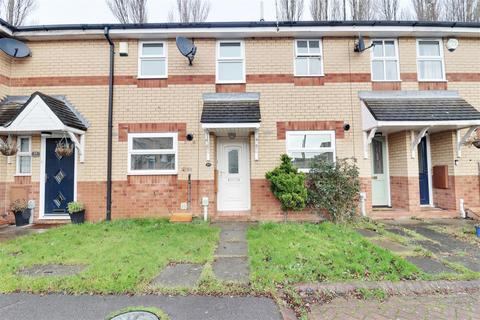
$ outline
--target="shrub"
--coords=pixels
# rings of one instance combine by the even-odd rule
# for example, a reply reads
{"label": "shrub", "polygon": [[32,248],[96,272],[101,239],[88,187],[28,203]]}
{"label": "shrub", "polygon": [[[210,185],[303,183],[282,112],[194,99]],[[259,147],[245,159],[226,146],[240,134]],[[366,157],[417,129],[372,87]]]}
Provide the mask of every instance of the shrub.
{"label": "shrub", "polygon": [[317,213],[321,213],[325,210],[329,213],[335,222],[344,222],[352,219],[356,213],[359,197],[360,187],[359,174],[359,170],[354,159],[338,159],[335,163],[319,157],[316,157],[312,163],[312,168],[307,176],[308,200],[309,204]]}
{"label": "shrub", "polygon": [[68,203],[68,207],[67,209],[70,214],[72,214],[84,210],[84,206],[83,203],[74,201],[75,202],[72,202]]}
{"label": "shrub", "polygon": [[306,207],[307,202],[308,192],[305,186],[305,175],[301,173],[294,167],[290,158],[286,155],[281,155],[281,164],[273,170],[266,173],[266,177],[270,182],[271,190],[275,196],[280,202],[285,215],[285,221],[287,220],[288,212],[289,210],[300,211]]}

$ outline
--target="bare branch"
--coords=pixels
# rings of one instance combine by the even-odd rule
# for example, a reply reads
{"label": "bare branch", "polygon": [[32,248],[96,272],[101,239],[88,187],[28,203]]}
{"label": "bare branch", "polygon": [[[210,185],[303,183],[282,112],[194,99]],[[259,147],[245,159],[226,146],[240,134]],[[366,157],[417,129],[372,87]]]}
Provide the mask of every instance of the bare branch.
{"label": "bare branch", "polygon": [[304,0],[279,0],[280,4],[279,8],[280,12],[279,14],[282,21],[297,21],[301,20],[303,14],[303,10]]}
{"label": "bare branch", "polygon": [[316,21],[322,21],[329,20],[329,1],[327,0],[311,0],[310,5],[310,12],[313,20]]}
{"label": "bare branch", "polygon": [[444,19],[448,21],[473,22],[478,22],[480,17],[479,18],[480,10],[480,0],[445,0],[444,5],[444,9],[445,15]]}
{"label": "bare branch", "polygon": [[1,2],[4,13],[4,17],[7,22],[14,26],[19,26],[25,23],[27,18],[31,12],[35,9],[36,5],[36,0],[2,0]]}
{"label": "bare branch", "polygon": [[377,12],[379,16],[380,19],[385,20],[397,20],[398,17],[399,19],[400,11],[400,5],[399,0],[377,0],[376,6],[377,8]]}
{"label": "bare branch", "polygon": [[349,0],[351,17],[352,20],[371,20],[373,19],[375,15],[374,4],[373,0]]}
{"label": "bare branch", "polygon": [[207,20],[210,10],[210,2],[205,0],[176,0],[176,10],[171,10],[169,14],[169,21],[190,22],[203,22]]}
{"label": "bare branch", "polygon": [[436,21],[440,20],[441,16],[441,7],[440,0],[412,0],[412,2],[416,18],[416,20],[423,21]]}
{"label": "bare branch", "polygon": [[129,23],[147,23],[147,0],[106,0],[107,4],[109,7],[112,13],[120,23],[126,24]]}

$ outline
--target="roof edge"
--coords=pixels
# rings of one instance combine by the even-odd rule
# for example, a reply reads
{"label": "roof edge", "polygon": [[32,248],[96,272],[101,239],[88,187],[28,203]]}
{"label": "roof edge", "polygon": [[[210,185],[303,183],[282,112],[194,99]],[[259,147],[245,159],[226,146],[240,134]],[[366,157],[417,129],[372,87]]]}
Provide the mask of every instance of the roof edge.
{"label": "roof edge", "polygon": [[235,101],[259,101],[260,99],[260,93],[204,93],[203,96],[203,101],[206,102],[214,102]]}
{"label": "roof edge", "polygon": [[421,99],[456,98],[460,98],[458,91],[452,90],[436,90],[416,91],[410,90],[412,91],[359,91],[358,96],[361,100],[374,99]]}

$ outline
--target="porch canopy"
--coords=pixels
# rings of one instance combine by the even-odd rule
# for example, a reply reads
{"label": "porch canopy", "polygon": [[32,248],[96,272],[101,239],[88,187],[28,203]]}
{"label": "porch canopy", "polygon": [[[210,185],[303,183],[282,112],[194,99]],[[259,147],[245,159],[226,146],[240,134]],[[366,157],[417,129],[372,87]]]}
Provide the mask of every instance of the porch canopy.
{"label": "porch canopy", "polygon": [[255,138],[255,160],[258,160],[258,131],[260,127],[261,117],[259,101],[260,97],[260,93],[207,93],[203,95],[203,107],[201,119],[202,127],[205,133],[205,141],[207,148],[207,161],[210,161],[210,134],[212,133],[217,136],[240,137],[245,137],[253,133]]}
{"label": "porch canopy", "polygon": [[[412,144],[412,151],[415,149],[427,132],[431,133],[452,130],[457,130],[457,155],[461,157],[461,147],[465,142],[480,126],[480,113],[476,108],[460,97],[457,91],[381,91],[377,92],[367,91],[359,92],[359,97],[362,102],[362,118],[364,137],[364,157],[368,158],[368,147],[376,133],[380,132],[385,134],[408,130],[413,133]],[[461,134],[461,130],[467,128],[466,133]],[[412,157],[416,153],[412,152]]]}
{"label": "porch canopy", "polygon": [[84,148],[85,140],[84,135],[90,125],[87,121],[64,96],[50,96],[40,92],[36,92],[29,96],[6,96],[0,103],[0,135],[15,135],[50,134],[67,134],[74,143],[79,152],[80,157],[80,161],[84,161]]}

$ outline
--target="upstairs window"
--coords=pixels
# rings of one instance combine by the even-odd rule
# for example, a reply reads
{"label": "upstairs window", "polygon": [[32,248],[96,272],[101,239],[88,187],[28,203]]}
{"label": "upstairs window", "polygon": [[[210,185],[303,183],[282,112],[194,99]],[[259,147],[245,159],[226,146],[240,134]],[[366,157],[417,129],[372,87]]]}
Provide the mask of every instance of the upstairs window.
{"label": "upstairs window", "polygon": [[372,50],[372,81],[400,81],[399,68],[399,63],[397,46],[397,42],[394,40],[373,40],[372,43],[374,46]]}
{"label": "upstairs window", "polygon": [[140,133],[138,134],[129,134],[128,139],[128,149],[129,153],[128,166],[129,166],[128,170],[129,174],[148,175],[175,174],[177,173],[178,154],[178,133]]}
{"label": "upstairs window", "polygon": [[233,41],[221,41],[217,42],[217,62],[216,83],[245,83],[245,63],[244,42],[239,40]]}
{"label": "upstairs window", "polygon": [[444,81],[445,79],[444,63],[443,58],[443,49],[441,40],[417,40],[417,56],[418,78],[419,81]]}
{"label": "upstairs window", "polygon": [[140,78],[167,78],[167,62],[166,47],[166,43],[162,42],[141,42],[139,46],[139,68],[138,72]]}
{"label": "upstairs window", "polygon": [[322,47],[321,40],[295,40],[295,76],[323,76],[322,53]]}
{"label": "upstairs window", "polygon": [[31,175],[31,165],[32,161],[31,148],[31,137],[18,137],[17,144],[18,150],[17,154],[17,158],[16,175]]}
{"label": "upstairs window", "polygon": [[332,162],[335,161],[335,131],[287,131],[286,136],[286,141],[287,153],[292,159],[294,165],[301,171],[308,172],[312,166],[312,160],[318,156],[323,158]]}

